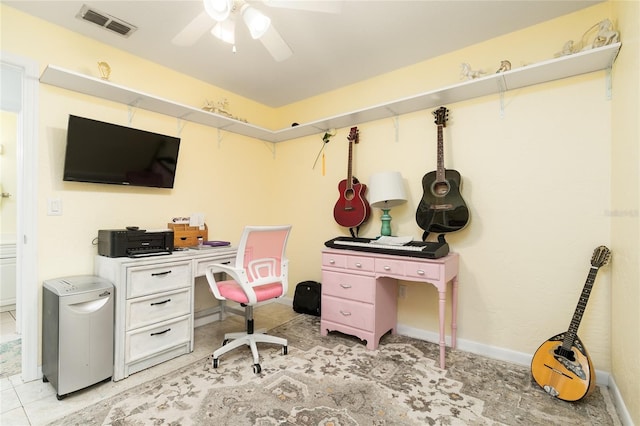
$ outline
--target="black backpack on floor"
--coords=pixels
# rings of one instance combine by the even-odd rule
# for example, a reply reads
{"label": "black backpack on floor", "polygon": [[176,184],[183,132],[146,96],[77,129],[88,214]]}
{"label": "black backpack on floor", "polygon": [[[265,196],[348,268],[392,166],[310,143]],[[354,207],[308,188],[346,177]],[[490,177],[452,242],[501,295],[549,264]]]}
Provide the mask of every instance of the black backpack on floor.
{"label": "black backpack on floor", "polygon": [[310,314],[311,315],[320,316],[321,312],[321,283],[313,281],[305,281],[297,284],[294,295],[293,304],[293,310],[298,313]]}

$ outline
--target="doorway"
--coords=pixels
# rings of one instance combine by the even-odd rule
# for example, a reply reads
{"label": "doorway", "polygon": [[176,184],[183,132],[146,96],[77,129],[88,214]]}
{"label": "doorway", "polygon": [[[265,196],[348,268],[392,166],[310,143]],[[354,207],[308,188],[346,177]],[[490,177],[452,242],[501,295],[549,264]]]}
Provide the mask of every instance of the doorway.
{"label": "doorway", "polygon": [[16,268],[16,307],[16,328],[21,336],[21,365],[23,382],[39,379],[38,359],[38,326],[40,317],[38,296],[39,292],[39,280],[37,266],[37,196],[38,100],[39,69],[36,61],[2,51],[0,55],[1,82],[0,87],[1,110],[15,112],[16,168],[15,192],[12,196],[15,202],[16,212],[15,228]]}

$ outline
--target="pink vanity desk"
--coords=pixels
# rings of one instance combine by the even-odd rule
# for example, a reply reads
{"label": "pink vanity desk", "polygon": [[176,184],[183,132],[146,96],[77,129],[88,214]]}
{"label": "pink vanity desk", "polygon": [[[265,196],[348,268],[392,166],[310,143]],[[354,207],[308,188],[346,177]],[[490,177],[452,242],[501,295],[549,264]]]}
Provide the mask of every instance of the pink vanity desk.
{"label": "pink vanity desk", "polygon": [[452,282],[452,304],[451,347],[456,348],[456,328],[459,257],[457,253],[450,253],[446,256],[438,259],[431,259],[327,248],[322,251],[322,290],[321,335],[326,336],[330,330],[356,336],[367,341],[366,347],[371,350],[376,349],[382,336],[390,330],[395,334],[397,319],[397,280],[430,283],[437,288],[439,295],[439,327],[440,367],[445,369],[445,320],[447,283]]}

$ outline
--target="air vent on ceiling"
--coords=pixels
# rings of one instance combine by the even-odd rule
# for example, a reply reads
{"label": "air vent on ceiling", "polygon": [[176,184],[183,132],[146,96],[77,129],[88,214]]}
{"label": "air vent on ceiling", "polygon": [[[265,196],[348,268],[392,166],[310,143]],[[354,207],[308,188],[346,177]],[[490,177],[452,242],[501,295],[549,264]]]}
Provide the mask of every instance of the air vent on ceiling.
{"label": "air vent on ceiling", "polygon": [[83,20],[90,22],[112,31],[125,37],[129,37],[138,28],[122,20],[105,13],[99,11],[84,4],[76,16],[76,17]]}

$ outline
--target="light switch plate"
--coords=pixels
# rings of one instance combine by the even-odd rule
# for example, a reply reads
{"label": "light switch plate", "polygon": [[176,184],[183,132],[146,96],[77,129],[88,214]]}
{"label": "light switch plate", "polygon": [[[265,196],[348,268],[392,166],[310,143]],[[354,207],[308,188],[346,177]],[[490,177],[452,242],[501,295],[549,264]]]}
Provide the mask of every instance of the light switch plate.
{"label": "light switch plate", "polygon": [[62,200],[59,198],[48,198],[47,201],[47,215],[52,216],[57,216],[62,215]]}

